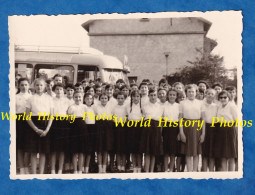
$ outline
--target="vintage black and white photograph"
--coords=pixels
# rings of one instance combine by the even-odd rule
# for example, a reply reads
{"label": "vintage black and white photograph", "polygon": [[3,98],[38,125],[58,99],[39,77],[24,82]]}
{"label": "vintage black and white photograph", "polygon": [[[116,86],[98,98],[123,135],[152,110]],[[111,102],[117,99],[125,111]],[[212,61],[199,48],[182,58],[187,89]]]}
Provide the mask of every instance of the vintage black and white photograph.
{"label": "vintage black and white photograph", "polygon": [[242,127],[251,125],[242,119],[242,32],[242,11],[175,12],[156,13],[60,15],[54,16],[41,15],[21,16],[9,16],[10,55],[10,114],[10,133],[11,137],[10,154],[10,178],[15,179],[30,179],[34,178],[45,179],[55,178],[62,179],[76,179],[89,178],[100,179],[119,178],[123,179],[162,178],[189,178],[198,179],[205,178],[230,179],[243,177],[243,156]]}

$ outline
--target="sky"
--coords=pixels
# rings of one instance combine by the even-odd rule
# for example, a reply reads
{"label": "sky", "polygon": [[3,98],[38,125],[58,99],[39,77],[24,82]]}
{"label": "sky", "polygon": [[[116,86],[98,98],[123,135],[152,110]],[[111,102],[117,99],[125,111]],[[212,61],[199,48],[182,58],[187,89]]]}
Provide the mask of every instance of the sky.
{"label": "sky", "polygon": [[113,18],[138,18],[151,17],[155,18],[170,17],[201,17],[211,22],[212,24],[207,36],[212,39],[216,40],[218,44],[211,53],[218,54],[224,57],[224,64],[227,69],[242,66],[242,45],[241,41],[242,25],[242,16],[241,11],[227,11],[221,12],[216,11],[212,12],[173,12],[155,13],[139,14],[141,13],[124,15],[125,14],[104,14],[88,15],[90,14],[82,15],[64,15],[52,16],[42,15],[20,16],[9,16],[9,28],[10,42],[11,44],[22,45],[51,46],[59,46],[83,48],[89,47],[89,38],[86,31],[80,25],[90,19],[97,19],[104,18],[102,19]]}

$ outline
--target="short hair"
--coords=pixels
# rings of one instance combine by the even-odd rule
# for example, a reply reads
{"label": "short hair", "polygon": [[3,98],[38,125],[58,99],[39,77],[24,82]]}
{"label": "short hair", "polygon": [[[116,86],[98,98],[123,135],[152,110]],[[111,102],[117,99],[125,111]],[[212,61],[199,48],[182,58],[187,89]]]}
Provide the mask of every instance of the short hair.
{"label": "short hair", "polygon": [[69,83],[67,83],[65,87],[65,89],[70,88],[74,90],[75,90],[75,88],[73,84]]}
{"label": "short hair", "polygon": [[81,82],[77,82],[74,86],[74,87],[78,87],[82,86],[82,83]]}
{"label": "short hair", "polygon": [[221,87],[223,90],[223,87],[221,83],[216,82],[216,84],[215,82],[212,86],[212,88],[215,88],[217,86]]}
{"label": "short hair", "polygon": [[118,79],[116,82],[116,84],[119,83],[125,83],[123,79]]}
{"label": "short hair", "polygon": [[93,95],[90,93],[88,92],[84,94],[84,99],[89,96],[91,95],[93,99]]}
{"label": "short hair", "polygon": [[203,80],[199,80],[197,83],[198,86],[201,82],[202,83],[206,85],[206,88],[210,87],[209,86],[207,82]]}
{"label": "short hair", "polygon": [[117,98],[119,95],[123,95],[125,100],[127,96],[121,91],[119,91],[116,95]]}
{"label": "short hair", "polygon": [[235,90],[236,92],[236,87],[234,86],[227,86],[225,90],[230,91],[231,91]]}
{"label": "short hair", "polygon": [[154,89],[150,89],[148,94],[155,93],[156,93],[156,90]]}
{"label": "short hair", "polygon": [[108,84],[105,86],[105,90],[112,88],[113,90],[113,85],[112,84]]}
{"label": "short hair", "polygon": [[109,102],[109,96],[104,92],[99,95],[99,100],[100,100],[102,96],[107,96]]}
{"label": "short hair", "polygon": [[171,86],[175,88],[177,84],[178,85],[181,85],[184,91],[185,88],[183,84],[184,83],[178,82],[176,82]]}
{"label": "short hair", "polygon": [[142,82],[139,86],[139,88],[140,90],[141,86],[146,85],[148,88],[148,84],[146,82]]}
{"label": "short hair", "polygon": [[64,89],[64,85],[62,83],[58,83],[54,85],[52,89],[53,89],[54,92],[56,88],[59,87],[60,87]]}
{"label": "short hair", "polygon": [[161,87],[159,87],[157,91],[158,92],[162,90],[166,92],[167,94],[167,90]]}
{"label": "short hair", "polygon": [[125,84],[121,86],[120,89],[121,90],[125,89],[126,88],[129,90],[128,86]]}
{"label": "short hair", "polygon": [[28,78],[24,77],[23,77],[19,79],[18,80],[18,87],[22,81],[27,81],[29,84],[29,82]]}
{"label": "short hair", "polygon": [[232,96],[228,91],[224,90],[222,91],[218,94],[218,99],[220,99],[220,96],[224,95],[228,95],[227,96],[229,99],[230,101],[232,98]]}
{"label": "short hair", "polygon": [[33,84],[35,85],[37,82],[41,81],[45,84],[43,85],[46,85],[46,83],[45,79],[41,78],[38,78],[34,80]]}
{"label": "short hair", "polygon": [[86,86],[84,91],[85,93],[92,88],[94,91],[95,93],[95,91],[94,87],[90,86]]}
{"label": "short hair", "polygon": [[62,77],[63,79],[63,76],[59,74],[55,74],[53,77],[54,80],[56,77]]}
{"label": "short hair", "polygon": [[131,83],[130,85],[131,89],[133,86],[137,86],[137,87],[139,86],[135,83]]}
{"label": "short hair", "polygon": [[79,94],[83,95],[83,93],[79,91],[75,91],[73,95],[74,96],[76,94],[81,93]]}
{"label": "short hair", "polygon": [[188,84],[185,88],[185,92],[186,94],[188,90],[194,88],[192,89],[196,89],[194,90],[197,91],[197,89],[196,85],[192,84]]}
{"label": "short hair", "polygon": [[94,81],[101,82],[102,81],[101,78],[98,78]]}
{"label": "short hair", "polygon": [[53,79],[48,79],[44,82],[46,82],[46,84],[51,84],[49,83],[53,82]]}
{"label": "short hair", "polygon": [[206,95],[208,92],[209,91],[213,91],[216,95],[216,91],[212,88],[208,88],[205,92]]}
{"label": "short hair", "polygon": [[163,78],[159,81],[159,85],[160,87],[161,83],[165,83],[168,84],[167,80],[164,78]]}
{"label": "short hair", "polygon": [[102,88],[102,86],[98,84],[97,83],[94,87],[95,89],[100,88]]}

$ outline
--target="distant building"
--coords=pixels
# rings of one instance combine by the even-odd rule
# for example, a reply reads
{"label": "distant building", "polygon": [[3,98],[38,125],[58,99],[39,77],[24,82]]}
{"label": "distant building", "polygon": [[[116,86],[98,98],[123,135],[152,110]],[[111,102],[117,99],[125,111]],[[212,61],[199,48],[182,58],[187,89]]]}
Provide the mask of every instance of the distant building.
{"label": "distant building", "polygon": [[[214,48],[217,44],[216,42],[206,37],[206,35],[211,26],[212,23],[202,18],[194,17],[184,18],[152,18],[130,19],[110,19],[90,20],[82,24],[83,28],[87,31],[90,38],[90,47],[95,48],[101,51],[105,54],[115,56],[124,63],[129,65],[131,70],[130,76],[134,77],[138,77],[138,82],[145,78],[149,78],[152,81],[159,81],[164,75],[174,73],[177,69],[190,64],[186,61],[194,61],[197,57],[201,57],[201,52],[199,53],[196,49],[203,50],[206,57]],[[169,53],[168,58],[165,57]]]}

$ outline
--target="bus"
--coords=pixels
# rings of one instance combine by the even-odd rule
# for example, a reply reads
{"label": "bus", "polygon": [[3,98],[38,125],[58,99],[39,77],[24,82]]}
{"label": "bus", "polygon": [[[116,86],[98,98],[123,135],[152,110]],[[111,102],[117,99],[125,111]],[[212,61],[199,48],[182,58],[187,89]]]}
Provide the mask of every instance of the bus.
{"label": "bus", "polygon": [[123,79],[127,83],[129,82],[127,75],[130,71],[129,67],[123,65],[122,62],[115,57],[107,55],[105,55],[101,52],[92,48],[88,48],[87,50],[78,50],[74,48],[68,48],[36,47],[38,48],[33,47],[15,46],[15,75],[21,75],[22,77],[26,77],[32,82],[37,78],[42,78],[47,79],[51,78],[55,75],[58,74],[62,75],[65,80],[69,83],[75,84],[84,80],[94,80],[100,77],[102,81],[111,84],[115,84],[118,79]]}

